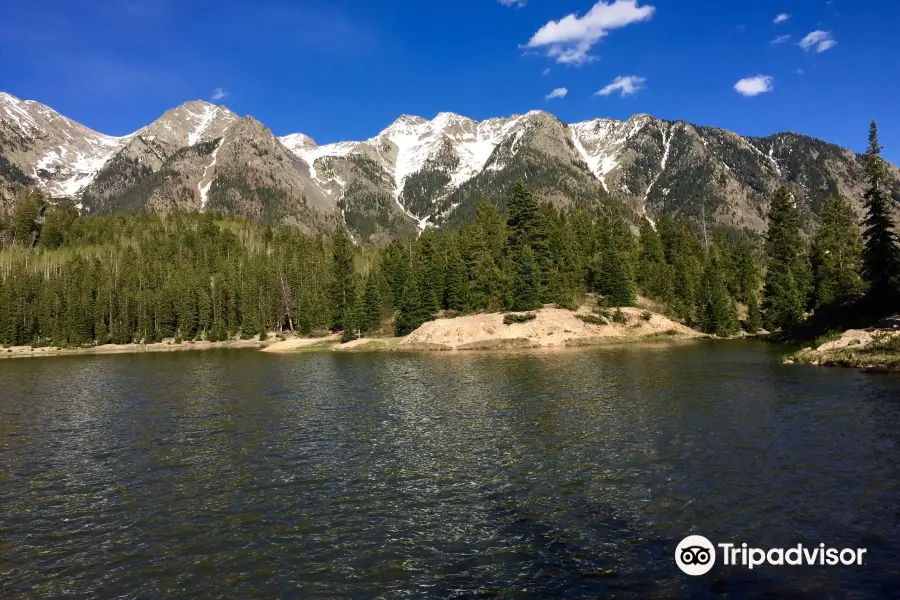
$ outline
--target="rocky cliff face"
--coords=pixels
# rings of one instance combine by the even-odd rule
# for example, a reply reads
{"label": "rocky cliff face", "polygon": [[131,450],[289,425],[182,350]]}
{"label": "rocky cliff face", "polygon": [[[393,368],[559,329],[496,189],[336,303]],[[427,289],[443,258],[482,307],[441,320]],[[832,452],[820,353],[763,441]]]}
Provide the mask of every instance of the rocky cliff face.
{"label": "rocky cliff face", "polygon": [[[343,223],[360,239],[377,240],[412,234],[423,227],[452,225],[470,218],[478,201],[488,199],[502,207],[511,185],[522,177],[539,196],[563,207],[576,203],[621,202],[632,216],[654,219],[665,213],[728,226],[764,231],[768,200],[778,185],[788,184],[809,225],[814,224],[826,197],[841,193],[861,212],[863,159],[846,149],[799,134],[783,133],[763,138],[746,138],[725,130],[638,114],[626,121],[598,119],[569,125],[542,111],[478,122],[453,113],[441,113],[431,120],[405,115],[370,140],[318,145],[308,136],[298,133],[276,139],[264,125],[249,117],[241,119],[226,108],[197,100],[168,111],[156,121],[127,136],[112,137],[97,133],[39,104],[0,93],[0,177],[5,189],[36,184],[51,196],[75,198],[86,212],[211,210],[318,231]],[[900,171],[891,166],[892,192],[900,202]]]}
{"label": "rocky cliff face", "polygon": [[[764,231],[768,199],[779,185],[787,184],[797,199],[810,225],[814,223],[826,197],[836,193],[846,196],[860,212],[863,186],[863,158],[839,146],[790,132],[762,138],[745,138],[725,130],[637,115],[626,121],[599,119],[568,125],[546,113],[534,111],[524,115],[478,122],[444,112],[431,121],[405,115],[371,140],[318,146],[306,135],[297,134],[280,139],[308,164],[331,166],[316,179],[330,188],[345,191],[352,160],[364,160],[376,175],[365,180],[371,194],[394,197],[400,209],[422,226],[458,223],[471,217],[478,200],[489,199],[502,206],[511,185],[521,176],[542,197],[564,207],[574,202],[593,204],[607,198],[624,203],[634,217],[646,216],[652,220],[666,213],[733,227]],[[891,167],[894,194],[900,201],[900,172]]]}

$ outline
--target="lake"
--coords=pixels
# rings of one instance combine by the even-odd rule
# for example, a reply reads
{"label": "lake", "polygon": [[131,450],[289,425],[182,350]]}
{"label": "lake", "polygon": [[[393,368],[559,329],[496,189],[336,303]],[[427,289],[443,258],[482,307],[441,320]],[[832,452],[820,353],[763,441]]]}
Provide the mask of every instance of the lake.
{"label": "lake", "polygon": [[[900,377],[779,364],[784,347],[737,341],[507,354],[304,354],[281,356],[241,350],[0,360],[0,598],[200,598],[623,598],[896,597],[900,582]],[[716,566],[706,575],[689,578],[674,563],[675,547],[688,534],[754,547],[829,546],[867,549],[863,566]]]}

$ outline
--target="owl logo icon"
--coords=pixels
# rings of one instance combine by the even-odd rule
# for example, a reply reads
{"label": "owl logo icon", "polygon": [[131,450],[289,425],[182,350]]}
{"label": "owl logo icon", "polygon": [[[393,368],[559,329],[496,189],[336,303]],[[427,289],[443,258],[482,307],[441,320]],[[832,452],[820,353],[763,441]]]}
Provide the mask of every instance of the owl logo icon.
{"label": "owl logo icon", "polygon": [[682,571],[688,575],[693,576],[703,575],[711,570],[715,563],[715,547],[707,538],[697,535],[692,535],[683,539],[678,545],[675,552],[675,562]]}

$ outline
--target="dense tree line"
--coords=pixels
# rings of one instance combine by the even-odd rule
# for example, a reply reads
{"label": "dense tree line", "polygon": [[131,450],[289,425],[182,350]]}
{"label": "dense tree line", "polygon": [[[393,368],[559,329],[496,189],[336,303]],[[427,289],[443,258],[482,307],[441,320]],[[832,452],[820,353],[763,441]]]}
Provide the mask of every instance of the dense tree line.
{"label": "dense tree line", "polygon": [[846,199],[834,195],[825,201],[820,225],[811,241],[807,242],[801,234],[801,219],[795,200],[787,188],[783,187],[777,191],[770,205],[766,243],[766,271],[763,308],[764,324],[770,329],[788,329],[802,323],[810,312],[839,309],[854,311],[873,317],[900,310],[900,248],[892,215],[891,201],[885,164],[880,155],[881,150],[874,121],[870,128],[866,162],[867,187],[864,198],[865,216],[860,224]]}
{"label": "dense tree line", "polygon": [[345,336],[405,334],[438,315],[504,310],[527,311],[549,304],[573,308],[591,293],[607,306],[634,305],[638,292],[668,308],[671,315],[712,334],[730,335],[739,329],[737,303],[746,303],[753,317],[761,276],[751,240],[742,234],[715,232],[702,240],[689,221],[664,217],[655,225],[646,220],[638,228],[608,204],[592,211],[580,204],[565,212],[539,200],[519,181],[506,201],[505,214],[486,201],[478,205],[474,220],[442,233],[429,229],[416,238],[398,239],[383,247],[357,245],[342,228],[329,238],[307,236],[289,228],[273,229],[212,214],[81,216],[71,203],[48,204],[37,192],[24,196],[0,223],[0,343],[71,345],[159,341],[166,338],[219,340],[279,330],[310,334],[344,330]]}

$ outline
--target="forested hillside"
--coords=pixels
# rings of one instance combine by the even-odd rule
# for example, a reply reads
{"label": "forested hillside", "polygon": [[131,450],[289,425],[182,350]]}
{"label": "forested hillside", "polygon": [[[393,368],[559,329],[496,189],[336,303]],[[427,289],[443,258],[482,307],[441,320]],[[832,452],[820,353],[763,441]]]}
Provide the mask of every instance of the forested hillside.
{"label": "forested hillside", "polygon": [[71,204],[49,204],[36,192],[22,197],[0,227],[4,249],[0,255],[0,343],[70,345],[159,341],[164,338],[220,340],[238,335],[249,337],[275,329],[310,334],[342,329],[360,334],[405,334],[443,310],[456,314],[487,310],[529,310],[548,303],[572,307],[588,293],[597,294],[607,306],[633,305],[638,291],[669,305],[674,315],[705,330],[725,335],[738,330],[736,301],[754,303],[760,275],[749,239],[710,233],[706,245],[686,221],[661,220],[656,230],[647,222],[636,237],[625,218],[610,207],[594,215],[581,206],[564,214],[549,204],[541,204],[520,181],[507,201],[506,216],[486,201],[479,206],[474,221],[440,235],[428,229],[417,240],[395,241],[384,247],[356,246],[342,229],[329,238],[308,236],[288,227],[275,229],[211,214],[184,213],[81,217]]}
{"label": "forested hillside", "polygon": [[[539,200],[521,180],[514,184],[501,213],[491,201],[478,203],[474,218],[455,229],[427,229],[417,238],[395,239],[387,245],[356,244],[341,226],[330,236],[304,234],[292,227],[273,228],[211,212],[98,216],[82,216],[70,202],[49,203],[37,190],[24,193],[0,220],[0,344],[69,346],[158,341],[167,338],[217,340],[264,335],[273,330],[312,334],[344,330],[346,339],[362,335],[405,335],[432,318],[484,311],[529,311],[547,304],[574,308],[590,296],[602,307],[632,306],[640,293],[669,315],[702,331],[722,336],[762,328],[790,330],[812,316],[830,318],[836,309],[850,315],[883,314],[900,307],[900,258],[889,177],[873,122],[865,161],[868,186],[863,198],[866,214],[861,228],[847,199],[832,195],[824,204],[822,224],[809,240],[802,233],[800,208],[786,185],[775,192],[770,204],[765,242],[734,229],[711,229],[663,215],[656,224],[644,219],[637,233],[623,208],[613,203],[575,204],[565,210]],[[740,323],[740,304],[747,309]]]}

